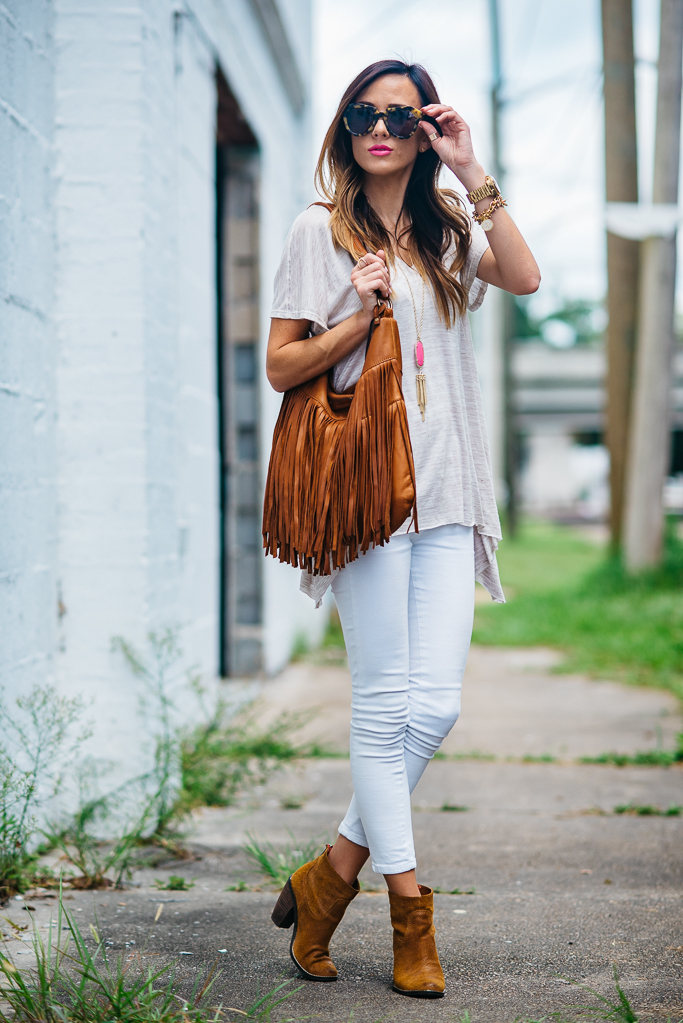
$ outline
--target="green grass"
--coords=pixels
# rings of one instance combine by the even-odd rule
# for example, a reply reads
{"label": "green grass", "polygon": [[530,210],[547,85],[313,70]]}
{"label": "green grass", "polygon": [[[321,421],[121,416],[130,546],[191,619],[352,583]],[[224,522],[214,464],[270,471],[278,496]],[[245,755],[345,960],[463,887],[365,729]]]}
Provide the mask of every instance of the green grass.
{"label": "green grass", "polygon": [[518,538],[501,543],[499,562],[504,586],[509,588],[511,598],[507,604],[479,606],[475,617],[474,642],[491,645],[545,645],[561,649],[568,655],[561,669],[666,688],[683,700],[683,544],[675,535],[672,523],[668,528],[665,562],[661,569],[634,577],[626,575],[621,563],[581,537],[576,530],[554,524],[523,522]]}
{"label": "green grass", "polygon": [[195,881],[189,881],[181,876],[175,875],[171,875],[166,879],[156,879],[154,883],[157,888],[161,890],[178,891],[186,891],[194,887]]}
{"label": "green grass", "polygon": [[337,610],[334,607],[331,612],[323,639],[321,645],[321,649],[345,651],[345,644],[341,624]]}
{"label": "green grass", "polygon": [[207,1003],[219,974],[216,963],[195,980],[190,992],[183,991],[176,977],[174,963],[154,969],[143,965],[144,946],[137,955],[110,956],[98,926],[90,925],[90,935],[85,936],[63,905],[60,892],[57,920],[50,923],[45,939],[35,928],[32,942],[37,964],[31,969],[17,968],[10,955],[0,953],[0,1023],[111,1023],[214,1023],[240,1018],[269,1022],[273,1011],[300,988],[285,990],[291,982],[280,983],[263,995],[257,995],[253,1003],[240,1010]]}
{"label": "green grass", "polygon": [[454,761],[471,760],[491,762],[497,760],[497,755],[490,753],[486,753],[478,750],[474,750],[447,754],[440,750],[434,754],[433,759],[437,760]]}
{"label": "green grass", "polygon": [[336,608],[332,608],[322,640],[318,646],[312,649],[302,639],[295,642],[292,658],[295,661],[300,661],[319,666],[346,666],[347,660],[345,645],[341,626]]}
{"label": "green grass", "polygon": [[263,784],[272,774],[286,764],[295,762],[305,757],[320,757],[331,755],[319,743],[301,744],[294,741],[294,736],[310,718],[313,712],[292,713],[286,712],[266,727],[260,726],[257,719],[258,708],[251,706],[236,718],[231,719],[223,706],[219,705],[215,715],[207,722],[196,727],[183,739],[181,749],[182,787],[178,799],[178,813],[200,805],[225,806],[233,804],[239,794],[255,785]]}
{"label": "green grass", "polygon": [[472,895],[476,894],[476,888],[471,888],[464,890],[457,888],[449,890],[445,890],[439,887],[435,886],[432,891],[436,894],[463,895]]}
{"label": "green grass", "polygon": [[619,805],[614,807],[614,813],[619,814],[635,816],[654,816],[667,817],[680,816],[683,810],[681,806],[672,804],[665,810],[653,805],[645,804],[634,804],[630,803]]}
{"label": "green grass", "polygon": [[604,554],[600,547],[587,541],[577,530],[551,522],[523,520],[520,525],[517,537],[513,540],[506,538],[501,544],[497,555],[504,590],[509,590],[512,598],[528,594],[546,593],[561,587],[573,587],[579,584],[588,573],[595,570],[603,562]]}
{"label": "green grass", "polygon": [[270,842],[262,842],[253,833],[247,833],[248,842],[243,847],[248,857],[252,860],[267,879],[279,887],[283,887],[293,872],[319,855],[321,851],[321,840],[316,838],[305,841],[298,841],[290,832],[291,842],[282,846],[276,846]]}
{"label": "green grass", "polygon": [[668,767],[677,762],[683,761],[683,732],[677,736],[677,748],[670,750],[656,749],[644,751],[637,751],[633,754],[624,754],[616,752],[606,752],[597,756],[583,756],[576,762],[588,764],[607,764],[620,767],[629,766],[651,766]]}

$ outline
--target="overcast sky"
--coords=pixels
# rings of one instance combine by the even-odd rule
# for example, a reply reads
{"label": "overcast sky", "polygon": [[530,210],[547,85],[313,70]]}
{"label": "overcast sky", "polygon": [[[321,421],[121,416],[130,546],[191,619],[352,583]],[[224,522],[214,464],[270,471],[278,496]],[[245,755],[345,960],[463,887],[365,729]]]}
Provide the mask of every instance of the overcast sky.
{"label": "overcast sky", "polygon": [[[505,192],[510,211],[526,237],[540,265],[544,282],[534,300],[536,313],[549,313],[565,298],[602,299],[605,289],[603,126],[599,0],[501,0],[501,35],[506,103],[503,125],[503,152],[506,171]],[[490,58],[488,0],[327,0],[314,0],[314,148],[316,153],[345,86],[363,67],[377,59],[394,56],[424,64],[433,76],[443,102],[454,106],[471,126],[476,155],[487,170],[490,166]],[[659,0],[635,0],[640,197],[650,199],[658,29]]]}

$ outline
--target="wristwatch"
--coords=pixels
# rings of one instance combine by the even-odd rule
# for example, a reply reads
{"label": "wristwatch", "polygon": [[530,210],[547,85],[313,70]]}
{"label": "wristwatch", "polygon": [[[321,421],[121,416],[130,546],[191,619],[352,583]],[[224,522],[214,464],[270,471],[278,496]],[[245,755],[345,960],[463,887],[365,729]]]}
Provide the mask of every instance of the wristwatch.
{"label": "wristwatch", "polygon": [[467,199],[473,204],[481,200],[490,196],[495,197],[500,196],[500,190],[496,181],[492,176],[488,175],[485,178],[485,185],[471,191],[466,194]]}

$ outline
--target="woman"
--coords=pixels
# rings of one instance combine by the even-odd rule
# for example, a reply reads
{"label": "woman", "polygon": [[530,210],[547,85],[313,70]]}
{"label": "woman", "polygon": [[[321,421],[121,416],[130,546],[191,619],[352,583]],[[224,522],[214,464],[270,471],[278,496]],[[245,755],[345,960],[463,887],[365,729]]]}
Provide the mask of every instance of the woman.
{"label": "woman", "polygon": [[[419,533],[401,527],[386,546],[378,546],[334,574],[332,584],[347,647],[353,687],[350,753],[354,795],[334,846],[293,874],[272,915],[278,926],[295,925],[290,954],[306,978],[333,981],[338,973],[329,955],[329,940],[358,888],[357,874],[370,855],[373,869],[386,877],[394,936],[394,989],[414,997],[442,997],[445,985],[434,940],[432,890],[417,883],[409,795],[459,715],[461,683],[471,637],[475,576],[497,601],[504,601],[494,556],[500,531],[467,312],[480,306],[488,283],[518,295],[535,292],[540,280],[537,264],[508,214],[496,185],[475,159],[468,126],[452,107],[441,104],[431,78],[421,66],[387,59],[367,67],[347,88],[324,142],[316,174],[319,189],[335,208],[312,205],[294,221],[277,276],[267,361],[268,379],[282,393],[334,367],[334,390],[343,391],[358,381],[377,293],[391,298],[401,337],[404,393],[415,466]],[[442,163],[460,180],[475,208],[472,219],[455,193],[437,186]],[[330,577],[305,577],[301,586],[319,601]],[[357,259],[358,239],[366,251]]]}

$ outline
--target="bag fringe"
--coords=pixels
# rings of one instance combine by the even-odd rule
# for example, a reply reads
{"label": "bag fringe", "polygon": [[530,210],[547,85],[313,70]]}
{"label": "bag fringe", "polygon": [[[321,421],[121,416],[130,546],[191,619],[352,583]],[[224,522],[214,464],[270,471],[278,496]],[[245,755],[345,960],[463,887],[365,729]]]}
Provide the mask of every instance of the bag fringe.
{"label": "bag fringe", "polygon": [[[391,512],[394,449],[397,432],[406,446],[410,443],[405,405],[399,396],[389,401],[392,378],[396,377],[395,361],[386,360],[360,376],[347,419],[334,420],[315,400],[302,401],[297,387],[285,395],[274,433],[264,504],[263,545],[266,551],[280,561],[322,576],[355,560],[359,554],[388,541],[392,533]],[[282,451],[295,451],[294,465],[282,456]],[[417,529],[417,511],[414,504],[410,523]],[[321,457],[320,442],[325,442]]]}
{"label": "bag fringe", "polygon": [[[380,359],[364,369],[354,391],[346,416],[333,416],[306,384],[285,393],[275,429],[266,485],[262,531],[264,550],[280,561],[306,570],[315,575],[327,575],[351,562],[372,547],[384,545],[401,522],[392,522],[392,497],[394,486],[394,455],[402,450],[407,456],[409,493],[411,486],[410,524],[418,531],[414,468],[405,403],[402,396],[400,362],[395,356]],[[396,330],[395,325],[386,324],[386,330]]]}

